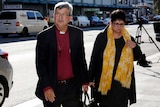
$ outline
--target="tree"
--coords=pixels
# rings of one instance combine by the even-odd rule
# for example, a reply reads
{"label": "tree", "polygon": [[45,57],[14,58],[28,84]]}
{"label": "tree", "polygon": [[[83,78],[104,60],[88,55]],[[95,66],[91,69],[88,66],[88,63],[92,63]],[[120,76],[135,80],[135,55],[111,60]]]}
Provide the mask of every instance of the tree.
{"label": "tree", "polygon": [[160,14],[160,0],[153,0],[154,2],[154,6],[155,12],[156,14]]}

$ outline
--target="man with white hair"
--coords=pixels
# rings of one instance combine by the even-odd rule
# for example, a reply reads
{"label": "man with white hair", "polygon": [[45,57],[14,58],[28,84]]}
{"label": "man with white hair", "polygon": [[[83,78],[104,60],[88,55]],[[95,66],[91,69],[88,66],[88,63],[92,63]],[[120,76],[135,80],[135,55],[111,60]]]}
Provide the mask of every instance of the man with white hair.
{"label": "man with white hair", "polygon": [[79,102],[82,90],[83,88],[83,91],[87,91],[89,82],[88,77],[87,66],[85,56],[83,37],[83,31],[80,29],[76,27],[67,24],[71,21],[73,8],[71,4],[67,2],[60,2],[55,5],[54,9],[54,13],[53,15],[55,24],[49,28],[41,32],[37,35],[36,56],[36,64],[37,74],[39,78],[36,90],[36,96],[42,100],[43,102],[44,107],[61,107],[61,105],[64,107],[79,107]]}

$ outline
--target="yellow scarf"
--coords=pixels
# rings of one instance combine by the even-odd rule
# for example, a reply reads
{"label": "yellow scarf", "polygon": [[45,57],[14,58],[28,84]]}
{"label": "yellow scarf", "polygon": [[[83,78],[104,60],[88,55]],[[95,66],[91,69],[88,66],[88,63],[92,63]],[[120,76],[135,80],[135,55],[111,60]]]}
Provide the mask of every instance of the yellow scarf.
{"label": "yellow scarf", "polygon": [[[110,90],[112,82],[112,76],[114,65],[116,49],[115,46],[115,41],[113,36],[113,32],[111,26],[109,26],[107,32],[108,37],[108,41],[105,49],[103,55],[103,60],[102,71],[99,86],[98,91],[100,91],[102,95],[106,95],[108,91],[109,90]],[[122,50],[121,56],[119,61],[118,65],[114,79],[115,80],[119,81],[121,83],[122,87],[129,88],[130,88],[131,80],[131,76],[133,69],[133,54],[132,49],[128,47],[125,45]],[[131,40],[131,38],[129,34],[125,28],[122,30],[122,34],[125,41],[130,40]]]}

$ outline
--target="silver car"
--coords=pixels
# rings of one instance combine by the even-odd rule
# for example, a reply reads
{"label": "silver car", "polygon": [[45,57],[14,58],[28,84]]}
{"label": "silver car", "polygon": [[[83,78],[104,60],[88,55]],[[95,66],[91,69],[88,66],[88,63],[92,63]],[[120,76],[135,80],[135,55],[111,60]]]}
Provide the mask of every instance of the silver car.
{"label": "silver car", "polygon": [[13,70],[11,65],[9,61],[8,60],[8,53],[4,52],[0,49],[0,107],[1,107],[5,100],[5,98],[9,96],[9,92],[12,87],[13,83],[12,79],[13,77]]}

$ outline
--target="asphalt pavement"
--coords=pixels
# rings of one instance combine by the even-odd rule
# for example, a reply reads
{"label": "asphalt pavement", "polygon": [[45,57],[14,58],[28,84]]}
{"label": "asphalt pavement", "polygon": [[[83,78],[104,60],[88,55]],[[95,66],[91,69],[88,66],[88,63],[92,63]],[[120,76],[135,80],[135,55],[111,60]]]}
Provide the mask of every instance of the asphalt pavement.
{"label": "asphalt pavement", "polygon": [[[152,67],[144,67],[137,65],[137,62],[134,63],[135,67],[135,73],[136,83],[137,99],[137,103],[131,105],[130,107],[160,107],[160,52],[146,57],[147,61],[151,61],[151,64],[148,64]],[[13,107],[43,107],[42,102],[38,99],[36,98],[31,100],[15,106]]]}

